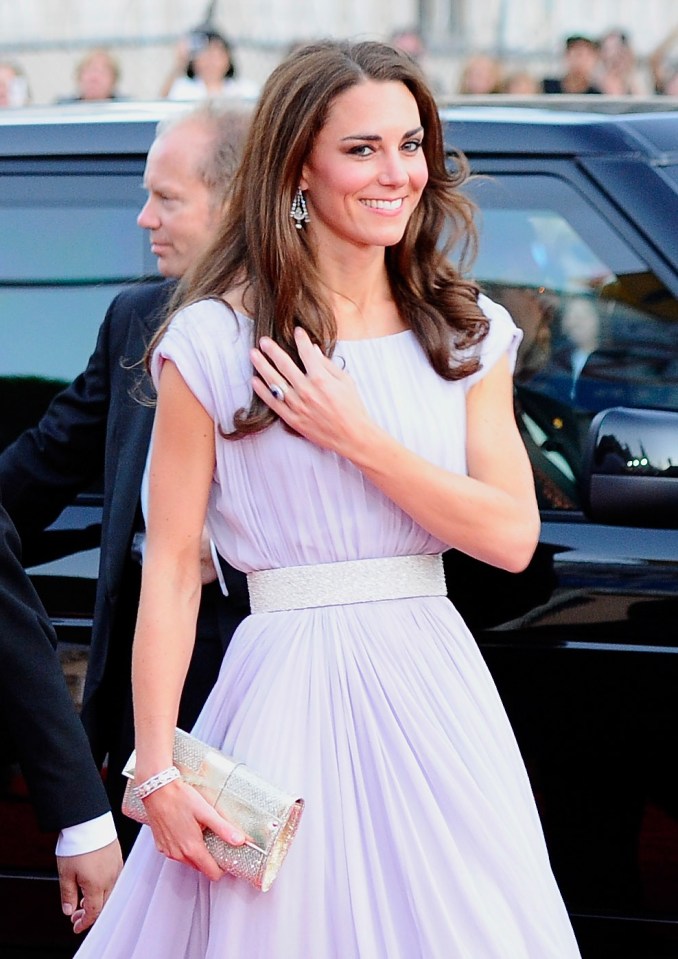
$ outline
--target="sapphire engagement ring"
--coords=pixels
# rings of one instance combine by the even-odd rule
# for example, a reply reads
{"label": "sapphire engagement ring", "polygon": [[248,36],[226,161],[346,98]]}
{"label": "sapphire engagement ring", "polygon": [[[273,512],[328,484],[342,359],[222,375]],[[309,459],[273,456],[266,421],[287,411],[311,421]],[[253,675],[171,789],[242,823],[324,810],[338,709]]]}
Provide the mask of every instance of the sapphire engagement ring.
{"label": "sapphire engagement ring", "polygon": [[288,389],[287,385],[273,383],[269,385],[269,389],[274,398],[280,402],[285,402],[285,395]]}

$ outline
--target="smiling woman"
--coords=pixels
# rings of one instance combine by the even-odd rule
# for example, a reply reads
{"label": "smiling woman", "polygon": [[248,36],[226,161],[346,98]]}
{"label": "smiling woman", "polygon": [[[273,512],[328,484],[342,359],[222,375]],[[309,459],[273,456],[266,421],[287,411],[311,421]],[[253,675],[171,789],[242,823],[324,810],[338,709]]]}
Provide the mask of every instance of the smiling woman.
{"label": "smiling woman", "polygon": [[[509,570],[525,567],[536,544],[538,520],[529,464],[513,416],[511,370],[520,336],[507,313],[485,297],[451,265],[441,233],[450,222],[471,240],[471,206],[457,190],[466,172],[447,172],[437,105],[419,69],[408,56],[382,43],[324,43],[298,49],[271,74],[257,106],[221,232],[180,291],[177,310],[151,344],[148,363],[158,388],[142,593],[134,645],[136,776],[159,786],[143,798],[151,829],[141,836],[103,917],[80,951],[81,957],[132,959],[153,954],[199,959],[216,950],[259,959],[344,956],[445,959],[480,954],[486,959],[576,959],[578,951],[550,866],[524,767],[504,711],[472,637],[447,597],[441,554],[449,545]],[[263,896],[221,873],[202,841],[205,826],[233,845],[246,840],[172,771],[172,744],[179,691],[194,636],[201,532],[206,518],[216,549],[250,577],[252,614],[236,631],[194,734],[306,799],[304,820],[273,891]]]}
{"label": "smiling woman", "polygon": [[[335,250],[333,258],[341,257],[344,244],[363,249],[365,269],[372,260],[380,269],[383,265],[383,248],[400,243],[410,218],[420,199],[428,178],[426,158],[422,148],[423,132],[417,102],[412,94],[402,83],[368,81],[347,89],[337,98],[302,170],[300,188],[305,194],[313,227],[313,240],[320,258],[328,245]],[[370,326],[356,332],[360,335],[378,336],[393,331],[387,323],[400,317],[396,314],[386,315],[387,326],[381,329]],[[349,313],[343,318],[349,329],[338,328],[339,338],[356,336]],[[325,278],[330,288],[338,289],[342,279],[338,275]]]}

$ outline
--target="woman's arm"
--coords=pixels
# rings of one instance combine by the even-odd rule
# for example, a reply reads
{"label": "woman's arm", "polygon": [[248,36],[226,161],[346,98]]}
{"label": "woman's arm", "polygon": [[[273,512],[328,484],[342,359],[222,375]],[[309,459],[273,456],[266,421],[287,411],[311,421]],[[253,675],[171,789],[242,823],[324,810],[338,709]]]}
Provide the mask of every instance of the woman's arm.
{"label": "woman's arm", "polygon": [[183,37],[176,45],[173,65],[164,80],[160,89],[159,95],[162,99],[169,97],[173,85],[178,78],[186,75],[186,70],[190,61],[190,51],[188,38]]}
{"label": "woman's arm", "polygon": [[[370,419],[349,376],[324,357],[303,331],[297,332],[297,343],[306,371],[305,375],[277,345],[266,338],[252,354],[253,363],[264,380],[254,379],[254,390],[291,426],[317,445],[330,449],[349,459],[380,489],[419,524],[444,542],[484,561],[515,572],[524,568],[532,557],[538,538],[539,521],[531,467],[515,422],[512,398],[512,379],[507,358],[503,358],[469,390],[467,408],[467,444],[468,476],[456,474],[433,464],[404,447]],[[292,387],[283,401],[275,400],[266,385],[280,380],[280,373]]]}
{"label": "woman's arm", "polygon": [[[215,458],[213,421],[186,384],[173,362],[166,361],[161,370],[150,469],[148,525],[140,601],[133,651],[133,688],[137,755],[135,777],[137,784],[172,766],[172,746],[180,696],[193,647],[201,586],[200,560],[201,540]],[[244,835],[220,817],[193,789],[176,780],[155,791],[144,801],[157,846],[168,857],[194,866],[215,880],[223,874],[204,846],[201,828],[208,826],[233,845],[245,840]]]}

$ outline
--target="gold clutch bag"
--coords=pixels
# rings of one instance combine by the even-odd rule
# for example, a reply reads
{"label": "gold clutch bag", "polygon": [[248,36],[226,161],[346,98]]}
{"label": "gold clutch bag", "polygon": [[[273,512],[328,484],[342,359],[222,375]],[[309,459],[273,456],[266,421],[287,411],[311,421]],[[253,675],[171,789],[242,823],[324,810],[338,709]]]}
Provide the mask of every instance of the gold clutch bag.
{"label": "gold clutch bag", "polygon": [[[276,876],[294,837],[304,805],[303,799],[292,796],[266,781],[246,766],[181,730],[175,732],[173,762],[180,772],[182,780],[193,787],[225,818],[242,829],[253,841],[240,846],[231,846],[209,829],[204,832],[206,847],[223,870],[245,880],[264,892],[269,889]],[[141,823],[148,823],[144,802],[134,794],[135,752],[122,772],[128,779],[121,808],[125,815]]]}

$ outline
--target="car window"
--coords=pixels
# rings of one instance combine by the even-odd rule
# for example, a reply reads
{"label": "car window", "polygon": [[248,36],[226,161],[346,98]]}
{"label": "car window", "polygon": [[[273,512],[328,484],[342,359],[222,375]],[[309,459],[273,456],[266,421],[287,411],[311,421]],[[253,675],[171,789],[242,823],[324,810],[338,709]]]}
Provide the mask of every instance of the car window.
{"label": "car window", "polygon": [[[669,163],[664,165],[661,170],[662,174],[675,183],[678,183],[678,164],[673,163]],[[675,149],[675,144],[672,144],[671,150]]]}
{"label": "car window", "polygon": [[581,505],[579,481],[589,423],[596,412],[615,405],[678,409],[678,304],[627,240],[567,183],[555,176],[506,176],[480,179],[471,185],[471,193],[479,206],[480,249],[472,272],[486,292],[507,308],[524,333],[515,374],[517,418],[532,461],[541,507],[557,509],[578,509]]}
{"label": "car window", "polygon": [[0,449],[38,420],[54,393],[70,382],[84,367],[95,344],[97,333],[109,303],[125,284],[156,272],[146,235],[135,222],[143,197],[140,166],[138,172],[116,175],[4,175],[0,207]]}

